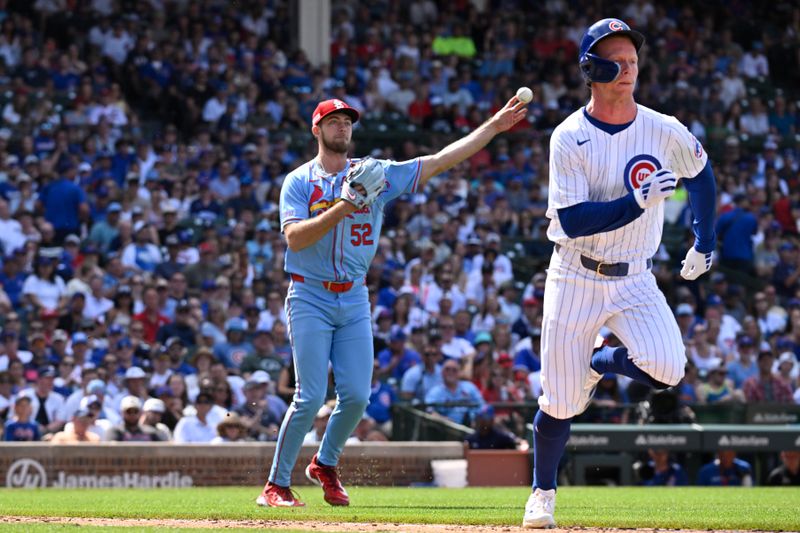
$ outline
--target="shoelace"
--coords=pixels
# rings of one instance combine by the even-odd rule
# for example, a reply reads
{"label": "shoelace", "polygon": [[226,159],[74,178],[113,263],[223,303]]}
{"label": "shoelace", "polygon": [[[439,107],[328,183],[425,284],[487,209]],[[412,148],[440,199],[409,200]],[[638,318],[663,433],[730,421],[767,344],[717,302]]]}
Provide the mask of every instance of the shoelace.
{"label": "shoelace", "polygon": [[299,501],[299,494],[290,488],[286,488],[275,485],[274,486],[278,494],[283,500],[288,501]]}
{"label": "shoelace", "polygon": [[554,506],[555,500],[553,497],[549,497],[542,494],[537,495],[539,496],[534,497],[533,504],[530,509],[532,511],[537,513],[544,512],[549,514],[553,514],[554,510]]}
{"label": "shoelace", "polygon": [[549,514],[553,514],[554,508],[554,502],[555,502],[554,498],[546,496],[542,496],[538,499],[543,510]]}

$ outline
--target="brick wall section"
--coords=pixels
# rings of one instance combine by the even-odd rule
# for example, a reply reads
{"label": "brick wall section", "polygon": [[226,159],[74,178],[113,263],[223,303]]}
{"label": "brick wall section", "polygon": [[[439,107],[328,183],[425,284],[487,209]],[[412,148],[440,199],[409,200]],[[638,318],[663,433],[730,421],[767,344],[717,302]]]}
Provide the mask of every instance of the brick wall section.
{"label": "brick wall section", "polygon": [[[44,443],[2,443],[0,447],[0,486],[6,486],[9,467],[20,459],[30,459],[40,464],[46,474],[48,487],[58,478],[60,472],[74,476],[117,476],[125,472],[151,476],[163,476],[171,472],[179,472],[181,476],[191,476],[194,486],[247,485],[260,486],[265,482],[275,449],[274,443],[250,443],[209,445],[143,444],[105,443],[101,445],[52,445]],[[464,457],[463,445],[458,442],[415,442],[411,443],[366,443],[347,446],[340,462],[340,471],[343,482],[350,485],[408,486],[413,483],[430,482],[432,478],[430,460],[435,459],[459,459]],[[291,482],[296,485],[310,484],[304,474],[304,469],[317,449],[317,446],[303,446]],[[19,466],[14,473],[20,474]]]}

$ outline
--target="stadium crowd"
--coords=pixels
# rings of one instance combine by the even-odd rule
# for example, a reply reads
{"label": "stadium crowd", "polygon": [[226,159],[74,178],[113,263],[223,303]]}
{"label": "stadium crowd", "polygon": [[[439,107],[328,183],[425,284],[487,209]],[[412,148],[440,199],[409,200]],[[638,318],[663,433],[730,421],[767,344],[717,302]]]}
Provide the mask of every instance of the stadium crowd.
{"label": "stadium crowd", "polygon": [[[603,16],[591,2],[487,0],[334,2],[330,65],[315,68],[295,45],[291,2],[279,0],[222,1],[150,0],[0,0],[0,321],[0,416],[7,440],[172,440],[182,443],[274,438],[293,391],[292,361],[283,302],[287,286],[277,208],[282,176],[315,153],[309,129],[311,111],[321,99],[337,97],[362,111],[353,153],[401,160],[423,154],[482,122],[524,84],[534,89],[527,121],[416,195],[401,197],[389,207],[378,253],[367,277],[373,305],[376,352],[373,395],[357,439],[384,439],[391,436],[391,406],[401,400],[433,405],[431,411],[460,423],[490,418],[518,431],[526,420],[498,402],[534,402],[538,395],[538,349],[546,258],[520,244],[545,241],[548,134],[565,116],[582,106],[588,95],[576,65],[578,41],[588,23]],[[684,404],[732,402],[800,402],[800,252],[800,136],[800,8],[786,0],[768,6],[747,2],[690,7],[681,2],[636,1],[619,5],[619,14],[649,38],[641,58],[639,102],[680,119],[705,146],[714,163],[719,189],[719,264],[726,268],[694,283],[679,279],[675,257],[662,245],[654,270],[674,309],[686,342],[689,362],[679,393]],[[626,422],[629,384],[617,378],[602,381],[594,401],[602,421]],[[690,238],[685,193],[668,200],[667,223],[684,242]],[[325,405],[307,439],[313,443],[331,410]],[[394,131],[385,141],[371,133]]]}

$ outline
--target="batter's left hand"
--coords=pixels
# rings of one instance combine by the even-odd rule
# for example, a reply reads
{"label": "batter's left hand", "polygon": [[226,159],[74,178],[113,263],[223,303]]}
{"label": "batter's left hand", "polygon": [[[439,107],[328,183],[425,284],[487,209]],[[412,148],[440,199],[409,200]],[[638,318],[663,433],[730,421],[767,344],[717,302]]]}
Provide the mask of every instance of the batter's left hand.
{"label": "batter's left hand", "polygon": [[524,118],[527,113],[527,105],[517,99],[514,95],[506,104],[503,108],[498,111],[492,118],[490,122],[498,133],[508,130]]}
{"label": "batter's left hand", "polygon": [[687,280],[694,280],[710,269],[712,264],[712,253],[703,253],[696,250],[693,245],[682,262],[683,266],[680,273],[683,278]]}

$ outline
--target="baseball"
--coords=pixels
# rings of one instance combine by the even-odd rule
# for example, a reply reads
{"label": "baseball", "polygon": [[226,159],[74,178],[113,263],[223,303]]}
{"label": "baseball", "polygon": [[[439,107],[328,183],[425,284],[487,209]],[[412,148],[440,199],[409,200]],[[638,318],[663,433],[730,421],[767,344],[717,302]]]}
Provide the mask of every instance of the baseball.
{"label": "baseball", "polygon": [[532,100],[533,94],[531,89],[527,87],[520,87],[516,93],[516,97],[522,102],[526,104]]}

